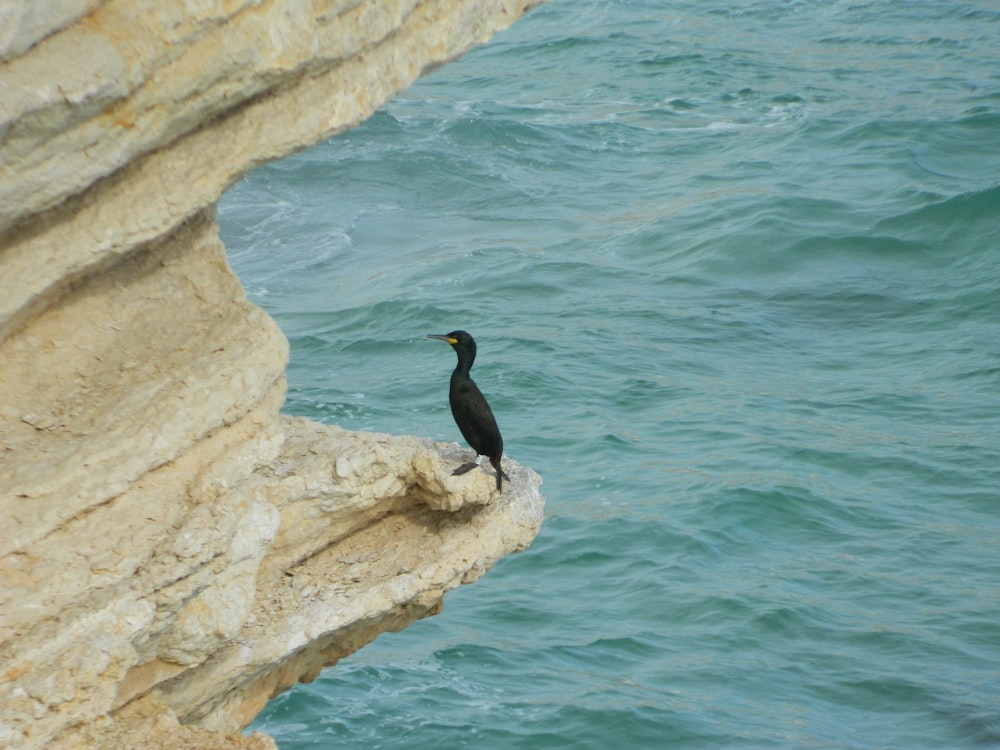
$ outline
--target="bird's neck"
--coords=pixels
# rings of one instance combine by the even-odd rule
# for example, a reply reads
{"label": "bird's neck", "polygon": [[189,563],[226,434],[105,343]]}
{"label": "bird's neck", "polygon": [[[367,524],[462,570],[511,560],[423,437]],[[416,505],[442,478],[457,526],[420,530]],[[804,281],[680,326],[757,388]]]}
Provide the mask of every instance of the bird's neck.
{"label": "bird's neck", "polygon": [[459,358],[458,363],[453,373],[453,377],[467,378],[470,377],[470,372],[474,359],[472,358]]}

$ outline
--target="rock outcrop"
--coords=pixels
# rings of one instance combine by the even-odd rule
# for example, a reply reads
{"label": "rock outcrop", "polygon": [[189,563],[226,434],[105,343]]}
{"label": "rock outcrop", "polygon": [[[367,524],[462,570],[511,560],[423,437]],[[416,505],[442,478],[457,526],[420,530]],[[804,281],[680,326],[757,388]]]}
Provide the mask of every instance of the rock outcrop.
{"label": "rock outcrop", "polygon": [[273,747],[269,737],[239,734],[269,698],[388,631],[438,611],[445,591],[477,578],[501,557],[528,545],[541,524],[540,481],[534,473],[508,460],[511,483],[499,497],[486,471],[451,477],[459,448],[408,437],[354,433],[281,415],[288,344],[270,317],[250,303],[227,264],[213,212],[221,192],[249,169],[351,127],[418,76],[510,24],[533,3],[529,0],[229,0],[209,4],[151,0],[57,0],[8,3],[0,12],[0,529],[0,747]]}

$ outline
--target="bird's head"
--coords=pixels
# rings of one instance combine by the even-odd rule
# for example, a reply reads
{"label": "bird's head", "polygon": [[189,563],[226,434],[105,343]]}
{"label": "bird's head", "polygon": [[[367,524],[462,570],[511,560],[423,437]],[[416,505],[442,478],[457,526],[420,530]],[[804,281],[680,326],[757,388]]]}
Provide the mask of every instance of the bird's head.
{"label": "bird's head", "polygon": [[460,360],[465,354],[470,360],[475,357],[476,349],[476,345],[475,341],[471,335],[465,331],[461,330],[457,330],[446,334],[440,335],[436,334],[428,335],[428,338],[440,340],[444,341],[450,344],[459,354]]}

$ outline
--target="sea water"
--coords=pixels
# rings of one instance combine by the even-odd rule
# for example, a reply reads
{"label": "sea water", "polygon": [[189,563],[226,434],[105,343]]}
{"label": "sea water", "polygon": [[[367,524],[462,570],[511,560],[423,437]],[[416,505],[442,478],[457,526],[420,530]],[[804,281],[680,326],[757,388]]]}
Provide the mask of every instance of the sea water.
{"label": "sea water", "polygon": [[378,641],[271,703],[255,722],[284,748],[1000,748],[1000,4],[991,0],[558,0],[539,7],[489,44],[421,79],[355,130],[254,172],[227,193],[218,216],[232,263],[252,298],[277,320],[291,342],[287,412],[346,427],[462,441],[446,404],[453,352],[424,335],[466,328],[480,343],[474,375],[496,412],[508,455],[544,476],[546,523],[531,549],[503,561],[481,581],[447,594],[445,612]]}

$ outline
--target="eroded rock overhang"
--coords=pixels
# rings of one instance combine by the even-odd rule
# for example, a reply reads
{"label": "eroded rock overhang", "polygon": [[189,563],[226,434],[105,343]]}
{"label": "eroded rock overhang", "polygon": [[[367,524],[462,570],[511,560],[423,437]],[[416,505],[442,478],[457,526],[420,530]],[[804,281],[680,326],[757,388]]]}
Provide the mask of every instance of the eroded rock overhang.
{"label": "eroded rock overhang", "polygon": [[238,734],[270,697],[389,630],[438,611],[444,591],[477,578],[502,556],[528,545],[541,524],[540,480],[532,471],[508,462],[512,482],[499,497],[486,471],[451,478],[457,448],[410,437],[354,433],[281,415],[288,344],[270,317],[249,302],[228,266],[213,216],[221,192],[250,169],[353,126],[422,73],[514,22],[533,2],[374,0],[282,2],[163,3],[156,0],[58,0],[11,5],[0,21],[0,528],[0,745],[12,747],[270,747],[269,738]]}

